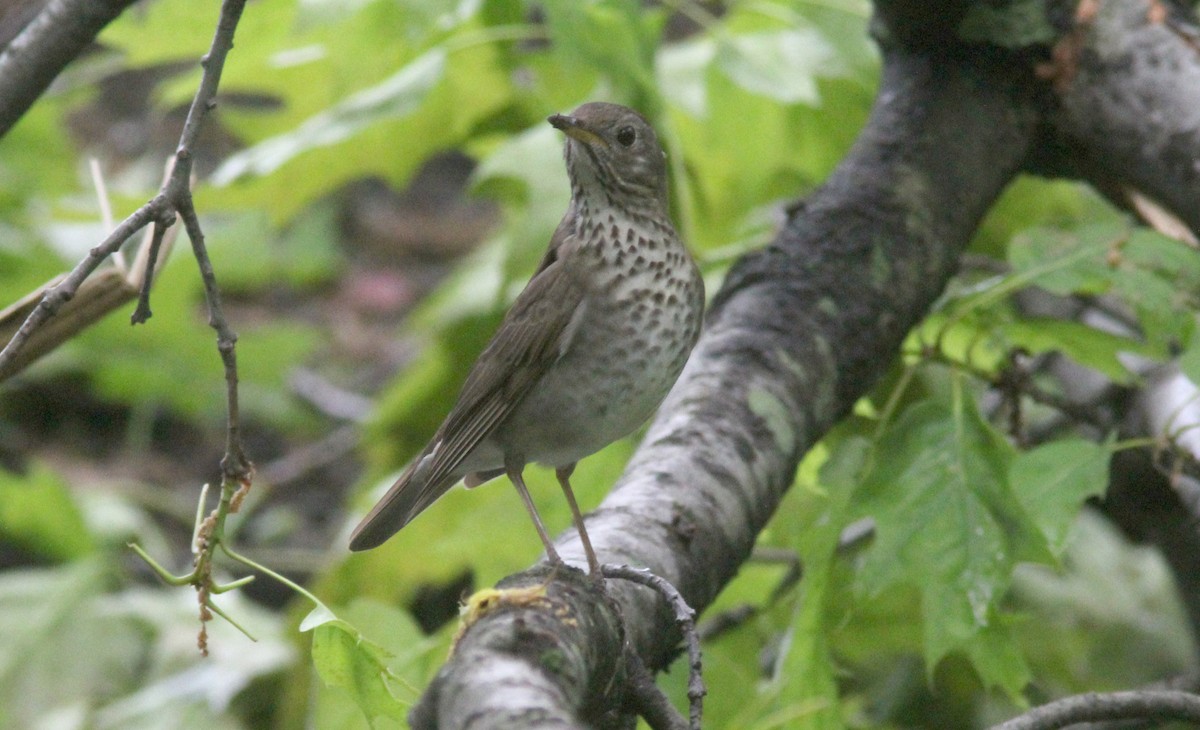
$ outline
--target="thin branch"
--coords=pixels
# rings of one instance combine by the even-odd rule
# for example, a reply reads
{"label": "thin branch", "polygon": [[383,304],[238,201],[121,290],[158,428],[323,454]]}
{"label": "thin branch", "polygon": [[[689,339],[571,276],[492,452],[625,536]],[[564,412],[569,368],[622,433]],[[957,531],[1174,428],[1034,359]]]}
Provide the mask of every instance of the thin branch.
{"label": "thin branch", "polygon": [[1053,730],[1084,722],[1124,720],[1175,720],[1200,723],[1200,696],[1185,692],[1170,690],[1132,690],[1104,694],[1090,693],[1064,698],[1033,709],[1017,717],[995,726],[991,730]]}
{"label": "thin branch", "polygon": [[125,241],[152,221],[158,219],[169,204],[164,193],[162,191],[123,221],[103,242],[91,249],[88,255],[60,282],[46,292],[41,300],[0,353],[0,373],[6,373],[15,367],[18,355],[34,332],[58,312],[65,303],[72,299],[82,284],[104,260],[123,245]]}
{"label": "thin branch", "polygon": [[8,132],[65,67],[89,45],[104,27],[136,0],[51,0],[46,6],[0,54],[0,139]]}
{"label": "thin branch", "polygon": [[635,651],[626,650],[626,668],[633,711],[645,720],[652,730],[688,730],[689,724],[675,708],[670,704],[669,699],[655,683],[653,677]]}
{"label": "thin branch", "polygon": [[166,232],[175,221],[174,213],[154,222],[151,241],[148,245],[146,263],[140,286],[137,306],[131,318],[131,324],[141,324],[146,322],[152,315],[149,302],[150,292],[154,279],[156,265]]}
{"label": "thin branch", "polygon": [[[1195,159],[1194,108],[1200,64],[1177,56],[1162,62],[1155,33],[1098,33],[1096,53],[1081,58],[1109,63],[1112,74],[1098,75],[1086,67],[1073,85],[1107,102],[1068,116],[1090,126],[1046,139],[1046,86],[1035,81],[1028,55],[952,38],[962,16],[938,3],[877,0],[874,24],[884,46],[882,76],[876,103],[856,144],[827,181],[791,214],[770,245],[733,265],[708,312],[701,340],[616,487],[586,520],[596,551],[609,561],[643,565],[672,582],[695,608],[706,608],[737,571],[794,478],[798,461],[878,380],[912,326],[925,316],[949,279],[980,219],[1018,170],[1049,168],[1039,160],[1093,153],[1123,177],[1157,182],[1140,186],[1186,222],[1196,217],[1195,168],[1170,162]],[[510,655],[487,655],[480,637],[504,634],[510,646],[530,631],[502,614],[476,621],[417,706],[421,718],[441,727],[499,727],[491,695],[469,692],[485,679],[521,671]],[[678,641],[660,607],[662,600],[650,592],[611,580],[607,590],[619,604],[628,641],[652,671],[668,665]],[[560,688],[540,694],[537,717],[586,717],[588,708],[565,681]],[[1112,34],[1141,43],[1111,63],[1103,44]],[[577,537],[568,533],[555,544],[568,560],[583,553]],[[571,670],[589,672],[591,634],[571,654],[583,656]],[[1146,16],[1144,2],[1103,2],[1111,10]],[[1153,104],[1121,91],[1152,86]],[[837,703],[820,710],[829,723],[839,722]],[[1146,109],[1154,110],[1154,134],[1146,134]],[[1121,71],[1137,71],[1137,79],[1118,76]],[[1057,168],[1079,176],[1080,166]],[[577,611],[592,610],[594,603],[579,603]],[[531,571],[508,580],[532,580]],[[1108,154],[1114,144],[1128,154]],[[975,5],[951,3],[957,11]]]}
{"label": "thin branch", "polygon": [[1111,426],[1110,419],[1105,417],[1094,404],[1075,402],[1066,397],[1043,388],[1032,377],[1031,373],[1016,359],[1010,357],[1008,366],[994,373],[981,368],[966,360],[955,358],[939,347],[926,346],[917,351],[910,351],[906,354],[961,371],[1004,392],[1026,396],[1035,402],[1055,409],[1077,422],[1091,424],[1103,429]]}
{"label": "thin branch", "polygon": [[[217,332],[217,346],[225,369],[227,404],[227,433],[225,454],[221,461],[222,471],[226,482],[249,482],[252,466],[244,455],[240,437],[240,424],[236,354],[237,335],[233,332],[225,318],[214,270],[205,245],[204,236],[188,190],[178,204],[178,212],[188,234],[197,261],[204,286],[208,307],[208,323]],[[245,0],[227,0],[227,5],[231,2],[242,4]]]}
{"label": "thin branch", "polygon": [[335,419],[349,421],[360,424],[367,422],[376,407],[372,399],[336,385],[314,371],[303,367],[297,367],[289,374],[288,383],[292,393],[323,414]]}
{"label": "thin branch", "polygon": [[670,582],[646,569],[622,565],[605,564],[601,567],[604,577],[624,580],[653,589],[665,599],[672,610],[676,624],[682,633],[689,656],[689,678],[688,687],[690,727],[694,730],[701,728],[702,704],[706,691],[701,673],[702,661],[699,638],[695,624],[695,612],[675,587]]}
{"label": "thin branch", "polygon": [[[221,466],[228,481],[247,482],[251,468],[242,451],[239,432],[235,343],[237,338],[225,320],[213,268],[205,247],[203,234],[193,203],[191,190],[192,150],[206,116],[215,106],[215,97],[226,57],[233,45],[233,36],[245,5],[245,0],[224,0],[209,52],[202,59],[203,74],[185,122],[175,157],[175,164],[160,192],[130,216],[84,258],[65,279],[47,292],[0,354],[0,373],[8,368],[32,333],[73,297],[84,280],[131,236],[150,223],[165,227],[173,221],[176,213],[183,218],[203,280],[209,312],[209,323],[218,333],[218,346],[226,371],[228,407],[228,430],[226,454]],[[141,302],[135,315],[149,316],[148,299]],[[152,265],[146,268],[147,281],[152,277]]]}

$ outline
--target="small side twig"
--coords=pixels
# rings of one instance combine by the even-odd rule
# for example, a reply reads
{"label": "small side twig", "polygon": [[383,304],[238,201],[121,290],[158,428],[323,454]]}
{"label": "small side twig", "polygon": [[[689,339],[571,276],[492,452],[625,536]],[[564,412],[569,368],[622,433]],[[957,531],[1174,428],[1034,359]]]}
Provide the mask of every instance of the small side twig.
{"label": "small side twig", "polygon": [[151,288],[153,284],[156,267],[160,251],[163,245],[164,237],[169,227],[175,223],[175,216],[173,212],[169,212],[164,217],[154,222],[151,239],[147,249],[145,266],[142,275],[137,304],[134,312],[131,316],[131,324],[144,324],[152,315],[149,302]]}
{"label": "small side twig", "polygon": [[702,704],[706,691],[701,673],[702,661],[699,638],[695,624],[695,613],[675,587],[670,582],[646,569],[623,565],[605,564],[600,567],[603,575],[607,578],[631,581],[656,591],[665,599],[673,611],[676,623],[683,635],[689,658],[689,679],[688,686],[689,708],[689,727],[698,730],[701,726]]}
{"label": "small side twig", "polygon": [[8,370],[34,332],[58,312],[65,303],[72,299],[82,284],[97,268],[106,259],[117,250],[134,234],[160,215],[159,211],[167,205],[166,197],[161,192],[119,224],[107,238],[89,252],[64,279],[47,291],[0,353],[0,373]]}
{"label": "small side twig", "polygon": [[667,697],[655,683],[653,678],[636,652],[627,647],[626,652],[626,670],[628,675],[633,711],[643,718],[652,730],[687,730],[689,724],[670,703]]}
{"label": "small side twig", "polygon": [[1009,366],[996,373],[989,372],[969,362],[960,360],[950,356],[942,349],[932,344],[906,354],[957,369],[1010,395],[1022,395],[1037,403],[1054,409],[1079,422],[1095,425],[1099,428],[1107,428],[1112,424],[1092,404],[1078,403],[1039,386],[1025,369]]}
{"label": "small side twig", "polygon": [[995,726],[991,730],[1053,730],[1084,722],[1124,720],[1177,720],[1200,724],[1200,695],[1173,690],[1129,690],[1102,694],[1089,693],[1063,698],[1035,708],[1017,717]]}

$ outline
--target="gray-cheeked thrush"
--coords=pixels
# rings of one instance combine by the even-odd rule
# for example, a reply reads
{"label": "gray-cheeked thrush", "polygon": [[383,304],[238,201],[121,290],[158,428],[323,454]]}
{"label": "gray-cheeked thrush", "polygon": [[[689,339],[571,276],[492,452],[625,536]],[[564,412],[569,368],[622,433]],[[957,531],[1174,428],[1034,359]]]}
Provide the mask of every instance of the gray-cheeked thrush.
{"label": "gray-cheeked thrush", "polygon": [[633,431],[651,415],[676,381],[698,336],[702,323],[704,296],[700,272],[669,220],[666,158],[653,129],[639,113],[617,104],[594,102],[582,105],[569,115],[554,114],[547,121],[566,135],[564,155],[571,184],[571,202],[539,267],[472,368],[454,406],[427,446],[358,526],[349,541],[351,550],[365,550],[383,543],[462,479],[470,488],[506,473],[528,509],[552,564],[562,562],[532,502],[522,476],[526,463],[537,462],[553,467],[571,509],[593,575],[599,577],[599,567],[568,479],[578,461]]}

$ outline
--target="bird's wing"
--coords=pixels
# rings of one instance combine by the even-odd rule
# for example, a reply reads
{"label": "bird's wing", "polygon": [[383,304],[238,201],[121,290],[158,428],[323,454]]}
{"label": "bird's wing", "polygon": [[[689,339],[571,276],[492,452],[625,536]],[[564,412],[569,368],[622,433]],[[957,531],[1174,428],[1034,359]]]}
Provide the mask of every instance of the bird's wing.
{"label": "bird's wing", "polygon": [[586,307],[583,285],[565,261],[575,239],[568,234],[570,213],[559,227],[538,270],[511,307],[490,342],[471,369],[455,405],[428,446],[356,528],[349,543],[352,550],[364,550],[382,543],[453,486],[463,475],[459,468],[465,458],[502,423],[551,365],[567,351]]}
{"label": "bird's wing", "polygon": [[435,438],[441,445],[430,467],[433,478],[452,472],[471,451],[507,417],[542,376],[569,348],[585,309],[584,287],[561,253],[562,247],[571,245],[570,238],[557,233],[538,271],[518,297],[468,375],[458,399]]}

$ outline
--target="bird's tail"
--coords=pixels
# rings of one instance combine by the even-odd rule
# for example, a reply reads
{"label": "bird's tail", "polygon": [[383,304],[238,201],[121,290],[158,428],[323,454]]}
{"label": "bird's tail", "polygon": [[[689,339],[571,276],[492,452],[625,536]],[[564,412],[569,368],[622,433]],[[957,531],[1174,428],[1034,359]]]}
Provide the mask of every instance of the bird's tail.
{"label": "bird's tail", "polygon": [[376,547],[384,542],[410,522],[420,513],[462,479],[463,475],[459,473],[451,473],[432,483],[428,479],[429,466],[433,454],[428,450],[410,465],[353,531],[349,545],[351,551],[362,551]]}

